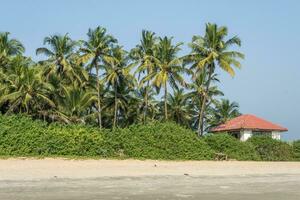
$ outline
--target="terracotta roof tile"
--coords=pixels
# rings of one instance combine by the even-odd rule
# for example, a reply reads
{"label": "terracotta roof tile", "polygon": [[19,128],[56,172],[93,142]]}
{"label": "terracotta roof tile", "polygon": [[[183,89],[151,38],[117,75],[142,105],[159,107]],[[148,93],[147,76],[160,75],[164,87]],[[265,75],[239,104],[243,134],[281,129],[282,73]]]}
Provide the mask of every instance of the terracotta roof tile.
{"label": "terracotta roof tile", "polygon": [[263,119],[249,114],[244,114],[246,115],[242,115],[231,120],[212,129],[211,132],[218,132],[234,130],[248,129],[255,130],[277,131],[285,131],[289,130],[285,128]]}

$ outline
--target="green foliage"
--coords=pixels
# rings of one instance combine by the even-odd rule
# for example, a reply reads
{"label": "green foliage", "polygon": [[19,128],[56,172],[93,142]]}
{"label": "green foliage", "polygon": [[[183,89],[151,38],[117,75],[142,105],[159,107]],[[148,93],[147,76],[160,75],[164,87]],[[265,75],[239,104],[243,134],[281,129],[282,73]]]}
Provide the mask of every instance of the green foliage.
{"label": "green foliage", "polygon": [[292,145],[293,145],[293,150],[294,156],[296,160],[300,160],[300,140],[296,140],[298,141],[294,141]]}
{"label": "green foliage", "polygon": [[242,142],[227,134],[220,134],[210,135],[200,138],[192,131],[177,125],[171,122],[155,122],[144,125],[132,125],[127,128],[117,128],[112,130],[95,128],[91,126],[74,124],[66,125],[55,123],[48,124],[39,120],[33,120],[28,117],[19,115],[0,115],[0,156],[27,156],[50,157],[54,156],[73,157],[104,158],[113,158],[124,159],[128,158],[139,159],[186,160],[210,160],[214,159],[216,153],[223,153],[228,155],[229,159],[244,160],[263,160],[267,161],[294,160],[293,154],[298,161],[300,157],[300,141],[294,142],[293,147],[287,143],[275,140],[265,137],[255,137],[246,142]]}
{"label": "green foliage", "polygon": [[231,136],[227,134],[214,134],[212,135],[208,135],[204,137],[205,142],[216,152],[218,153],[222,153],[226,154],[229,158],[229,159],[246,160],[259,160],[259,157],[254,148],[251,144],[243,142],[242,142]]}
{"label": "green foliage", "polygon": [[74,156],[118,158],[152,159],[187,160],[208,160],[212,157],[213,152],[204,141],[200,140],[192,131],[183,128],[173,123],[155,123],[147,125],[135,125],[128,128],[111,130],[99,129],[87,126],[79,125],[67,125],[53,124],[49,125],[40,121],[34,121],[26,117],[20,116],[4,116],[0,115],[0,155],[5,156]]}
{"label": "green foliage", "polygon": [[213,152],[204,141],[198,138],[195,133],[187,129],[181,127],[173,123],[154,123],[147,125],[134,125],[128,128],[124,129],[119,129],[118,134],[112,138],[118,137],[119,143],[124,145],[124,154],[132,158],[158,159],[162,159],[197,160],[210,160],[214,152]]}
{"label": "green foliage", "polygon": [[247,143],[252,144],[259,155],[261,160],[268,161],[284,161],[293,160],[293,151],[292,146],[285,142],[278,140],[272,139],[271,137],[265,136],[255,136],[251,138],[245,143]]}
{"label": "green foliage", "polygon": [[[243,58],[243,54],[231,50],[232,45],[240,46],[240,40],[237,36],[225,41],[225,37],[229,34],[227,28],[208,23],[203,36],[194,36],[189,46],[191,51],[188,55],[179,56],[183,43],[174,43],[173,37],[162,37],[150,31],[142,31],[141,39],[134,49],[125,50],[114,36],[109,34],[105,28],[99,26],[94,29],[88,29],[87,40],[74,40],[67,34],[55,34],[44,38],[43,46],[35,50],[37,55],[42,54],[46,59],[35,62],[23,54],[25,50],[24,46],[16,39],[11,39],[8,32],[0,32],[0,114],[23,114],[49,122],[57,122],[67,124],[86,124],[106,128],[126,127],[141,122],[145,123],[157,120],[171,120],[182,126],[198,129],[199,134],[217,124],[232,116],[231,110],[223,110],[221,118],[217,118],[211,123],[212,114],[208,112],[216,106],[216,96],[224,95],[214,83],[217,79],[215,68],[220,67],[231,74],[234,73],[232,67],[240,67],[239,58]],[[161,99],[161,90],[165,91]]]}

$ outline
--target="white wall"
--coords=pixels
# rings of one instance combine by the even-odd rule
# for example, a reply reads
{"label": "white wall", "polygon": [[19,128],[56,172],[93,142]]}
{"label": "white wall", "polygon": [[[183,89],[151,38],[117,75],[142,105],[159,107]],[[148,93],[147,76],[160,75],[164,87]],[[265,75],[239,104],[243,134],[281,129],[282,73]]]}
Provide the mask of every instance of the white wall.
{"label": "white wall", "polygon": [[[240,133],[240,139],[241,141],[245,141],[251,137],[252,137],[253,134],[251,130],[241,130]],[[271,136],[274,139],[280,140],[281,138],[281,133],[277,131],[272,131]]]}
{"label": "white wall", "polygon": [[252,135],[252,131],[250,130],[241,130],[240,135],[240,139],[241,141],[245,141],[251,137]]}
{"label": "white wall", "polygon": [[275,139],[280,140],[281,137],[280,132],[276,131],[272,131],[272,138]]}

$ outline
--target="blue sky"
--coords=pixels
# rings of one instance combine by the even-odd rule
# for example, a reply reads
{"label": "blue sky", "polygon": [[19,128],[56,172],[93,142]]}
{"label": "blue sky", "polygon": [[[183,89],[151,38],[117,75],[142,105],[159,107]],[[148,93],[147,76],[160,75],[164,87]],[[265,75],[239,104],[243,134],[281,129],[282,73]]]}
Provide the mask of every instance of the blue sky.
{"label": "blue sky", "polygon": [[26,48],[26,54],[34,59],[40,59],[35,54],[35,49],[41,46],[44,37],[56,33],[64,34],[68,32],[73,39],[85,39],[87,30],[100,25],[106,27],[110,33],[114,35],[126,49],[130,49],[138,43],[142,29],[149,29],[162,36],[174,36],[175,41],[181,41],[185,43],[182,53],[190,52],[186,46],[194,34],[203,34],[204,27],[206,22],[211,22],[227,26],[231,35],[238,35],[242,40],[242,48],[240,49],[246,56],[241,70],[237,71],[236,77],[232,78],[220,70],[221,88],[225,92],[225,97],[238,102],[243,113],[251,113],[287,127],[290,131],[284,135],[284,139],[300,139],[300,125],[299,121],[300,107],[300,68],[299,64],[300,52],[300,1],[284,0],[273,1],[269,0],[251,0],[246,1],[234,0],[220,1],[222,0],[208,1],[184,0],[180,1],[172,0],[129,0],[125,1],[121,0],[100,1],[94,0],[45,0],[41,1],[37,0],[0,0],[1,5],[0,20],[0,31],[10,31],[12,36],[22,41]]}

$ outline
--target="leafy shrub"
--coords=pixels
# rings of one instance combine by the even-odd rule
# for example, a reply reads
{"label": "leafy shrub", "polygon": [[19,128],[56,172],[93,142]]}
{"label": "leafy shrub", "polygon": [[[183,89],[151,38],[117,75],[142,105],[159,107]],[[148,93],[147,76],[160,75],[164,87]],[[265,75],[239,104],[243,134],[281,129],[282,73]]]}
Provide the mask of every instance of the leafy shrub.
{"label": "leafy shrub", "polygon": [[229,159],[244,160],[258,160],[259,158],[258,154],[256,153],[255,149],[251,144],[239,141],[239,140],[227,134],[219,133],[221,134],[216,134],[208,135],[204,138],[205,142],[216,152],[219,153],[223,153],[227,155]]}
{"label": "leafy shrub", "polygon": [[120,142],[118,143],[123,145],[124,154],[132,158],[159,159],[199,160],[207,160],[212,158],[213,152],[205,142],[197,137],[195,133],[190,130],[181,127],[175,124],[171,123],[154,123],[147,125],[134,125],[128,128],[124,129],[119,129],[112,138],[116,139]]}
{"label": "leafy shrub", "polygon": [[5,156],[84,156],[91,157],[124,158],[151,159],[161,159],[200,160],[212,158],[213,152],[205,142],[200,139],[191,131],[172,123],[155,123],[147,125],[136,125],[123,129],[108,130],[95,128],[81,125],[66,125],[54,124],[48,125],[42,121],[33,120],[23,116],[0,116],[0,155]]}
{"label": "leafy shrub", "polygon": [[111,130],[101,129],[93,127],[81,125],[63,125],[54,123],[49,125],[39,120],[33,120],[27,117],[18,115],[8,116],[0,115],[0,156],[73,156],[103,158],[124,158],[147,159],[186,160],[208,160],[213,159],[216,153],[225,153],[230,159],[245,160],[263,160],[270,161],[300,159],[300,141],[296,141],[291,145],[281,141],[274,140],[268,137],[252,137],[246,142],[242,142],[226,134],[217,134],[205,136],[204,138],[198,138],[194,132],[179,126],[173,123],[161,123],[157,122],[146,125],[133,125],[127,128]]}
{"label": "leafy shrub", "polygon": [[300,140],[296,140],[298,141],[294,141],[292,145],[293,147],[294,158],[297,160],[300,160]]}
{"label": "leafy shrub", "polygon": [[285,142],[278,140],[272,139],[271,137],[265,136],[255,136],[250,138],[247,142],[248,143],[252,144],[259,155],[261,160],[268,161],[283,161],[292,160],[293,158],[293,151],[292,146]]}

